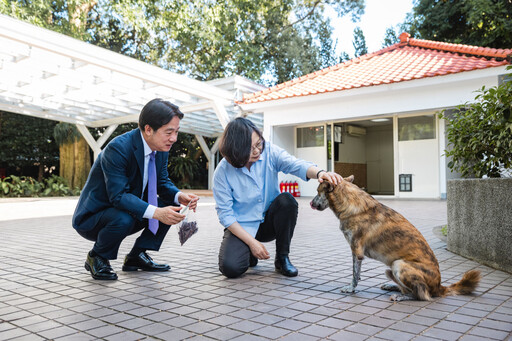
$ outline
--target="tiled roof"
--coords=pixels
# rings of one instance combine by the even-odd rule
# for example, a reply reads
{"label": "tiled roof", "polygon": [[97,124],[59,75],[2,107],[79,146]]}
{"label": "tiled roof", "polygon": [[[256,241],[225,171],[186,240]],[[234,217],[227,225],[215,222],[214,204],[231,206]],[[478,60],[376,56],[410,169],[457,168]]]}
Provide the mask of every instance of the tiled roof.
{"label": "tiled roof", "polygon": [[401,33],[400,42],[376,52],[367,54],[355,59],[291,80],[252,94],[246,94],[240,104],[248,104],[286,98],[310,95],[399,82],[444,75],[511,64],[512,49],[498,49],[440,42],[410,38],[409,33]]}

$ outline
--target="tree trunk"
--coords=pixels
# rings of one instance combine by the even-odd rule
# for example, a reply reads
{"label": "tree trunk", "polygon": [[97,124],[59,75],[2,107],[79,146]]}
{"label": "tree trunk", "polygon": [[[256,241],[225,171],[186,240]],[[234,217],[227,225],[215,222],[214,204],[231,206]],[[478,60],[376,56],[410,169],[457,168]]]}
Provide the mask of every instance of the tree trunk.
{"label": "tree trunk", "polygon": [[74,166],[74,152],[73,143],[64,143],[59,148],[60,157],[59,162],[59,175],[67,180],[67,184],[71,187],[73,182]]}
{"label": "tree trunk", "polygon": [[36,181],[41,182],[42,182],[44,173],[44,165],[40,161],[38,168],[38,180]]}
{"label": "tree trunk", "polygon": [[77,187],[82,189],[86,181],[91,167],[91,163],[89,147],[85,139],[82,136],[74,145],[74,158],[75,162],[74,171],[74,179],[72,188]]}
{"label": "tree trunk", "polygon": [[91,167],[90,153],[88,144],[82,136],[75,143],[68,143],[60,146],[60,176],[66,179],[70,188],[78,187],[78,188],[82,189],[85,183]]}

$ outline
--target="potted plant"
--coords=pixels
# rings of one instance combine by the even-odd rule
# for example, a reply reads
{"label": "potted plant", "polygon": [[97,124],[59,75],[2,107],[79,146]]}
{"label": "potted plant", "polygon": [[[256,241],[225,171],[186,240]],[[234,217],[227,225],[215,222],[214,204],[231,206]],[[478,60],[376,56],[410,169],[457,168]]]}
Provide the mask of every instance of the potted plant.
{"label": "potted plant", "polygon": [[447,120],[446,136],[449,148],[445,151],[448,159],[448,168],[461,174],[462,179],[448,181],[447,192],[448,226],[447,246],[448,250],[498,269],[512,272],[512,119],[511,115],[512,103],[512,81],[508,80],[495,87],[487,88],[483,87],[479,90],[474,102],[461,105],[450,115],[443,111],[441,117]]}

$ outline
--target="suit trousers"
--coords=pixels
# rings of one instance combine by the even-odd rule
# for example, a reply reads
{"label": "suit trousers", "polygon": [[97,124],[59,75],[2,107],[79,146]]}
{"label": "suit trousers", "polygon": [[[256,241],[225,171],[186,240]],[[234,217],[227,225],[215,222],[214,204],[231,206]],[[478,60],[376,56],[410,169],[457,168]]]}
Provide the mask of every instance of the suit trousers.
{"label": "suit trousers", "polygon": [[[271,204],[266,212],[264,220],[260,225],[257,233],[255,237],[259,242],[268,242],[276,239],[276,255],[288,255],[290,250],[290,246],[296,224],[298,212],[298,204],[294,197],[288,193],[281,193]],[[219,253],[219,269],[222,274],[229,278],[236,278],[246,272],[249,267],[251,253],[248,245],[246,244],[227,229],[225,229],[224,234]]]}
{"label": "suit trousers", "polygon": [[138,248],[148,250],[158,251],[170,227],[170,226],[160,222],[156,236],[148,228],[148,219],[138,220],[125,211],[112,207],[103,211],[95,227],[89,231],[77,231],[81,236],[87,239],[95,242],[92,250],[97,254],[106,259],[112,260],[117,258],[118,250],[123,240],[128,236],[136,233],[142,230],[141,235],[135,240],[134,248]]}

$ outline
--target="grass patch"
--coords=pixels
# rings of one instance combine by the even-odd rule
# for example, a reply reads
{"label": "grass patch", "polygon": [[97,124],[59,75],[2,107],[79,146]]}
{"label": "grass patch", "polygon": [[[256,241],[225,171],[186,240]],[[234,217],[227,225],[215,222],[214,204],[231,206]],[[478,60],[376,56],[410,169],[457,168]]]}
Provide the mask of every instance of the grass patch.
{"label": "grass patch", "polygon": [[447,225],[445,225],[441,227],[441,231],[442,235],[446,237],[448,233],[448,230]]}

